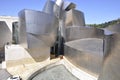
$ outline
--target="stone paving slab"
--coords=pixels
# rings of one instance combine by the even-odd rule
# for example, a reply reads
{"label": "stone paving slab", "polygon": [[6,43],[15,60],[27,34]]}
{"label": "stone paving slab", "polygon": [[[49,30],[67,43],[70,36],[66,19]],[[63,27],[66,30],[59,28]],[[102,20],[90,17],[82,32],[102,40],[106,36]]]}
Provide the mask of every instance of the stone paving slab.
{"label": "stone paving slab", "polygon": [[9,73],[8,72],[6,69],[1,69],[0,72],[0,80],[8,80],[6,79],[12,75]]}
{"label": "stone paving slab", "polygon": [[56,66],[55,66],[40,73],[37,73],[39,74],[35,76],[32,80],[80,80],[78,79],[69,72],[65,67],[66,66],[60,65]]}

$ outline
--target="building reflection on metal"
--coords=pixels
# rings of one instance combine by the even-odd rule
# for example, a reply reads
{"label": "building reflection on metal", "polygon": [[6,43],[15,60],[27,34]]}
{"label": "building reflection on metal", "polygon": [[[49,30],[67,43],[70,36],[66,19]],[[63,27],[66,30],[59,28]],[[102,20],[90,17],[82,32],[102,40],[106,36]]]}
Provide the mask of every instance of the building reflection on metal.
{"label": "building reflection on metal", "polygon": [[[58,28],[58,23],[56,18],[54,17],[56,16],[52,16],[46,13],[38,11],[28,10],[24,10],[19,13],[21,22],[24,21],[26,22],[21,27],[22,29],[22,27],[26,28],[26,34],[32,35],[33,36],[37,38],[37,39],[41,38],[42,41],[43,39],[43,43],[45,40],[47,45],[48,43],[48,46],[53,45],[51,44],[55,41],[57,26]],[[46,41],[47,38],[48,39],[50,40],[48,41]],[[28,41],[28,45],[30,44]]]}
{"label": "building reflection on metal", "polygon": [[90,28],[84,27],[83,28],[79,27],[73,27],[65,29],[68,31],[66,31],[67,39],[66,37],[67,42],[65,44],[65,55],[68,60],[73,64],[77,66],[87,72],[90,73],[95,76],[98,76],[102,68],[102,64],[104,59],[104,53],[103,49],[104,43],[104,31],[99,29],[94,28]]}
{"label": "building reflection on metal", "polygon": [[20,21],[20,43],[24,48],[28,48],[31,53],[32,54],[36,54],[36,57],[39,52],[41,54],[38,54],[42,56],[40,57],[45,59],[49,57],[49,51],[50,53],[49,49],[51,45],[52,46],[55,41],[57,28],[58,26],[58,22],[55,16],[53,15],[48,14],[44,12],[37,11],[31,10],[23,10],[19,13]]}

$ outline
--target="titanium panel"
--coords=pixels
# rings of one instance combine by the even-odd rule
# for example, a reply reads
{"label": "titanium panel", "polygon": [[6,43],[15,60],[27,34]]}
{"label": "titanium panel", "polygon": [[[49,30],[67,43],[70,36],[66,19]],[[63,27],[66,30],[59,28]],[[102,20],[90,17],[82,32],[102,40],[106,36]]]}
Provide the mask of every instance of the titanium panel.
{"label": "titanium panel", "polygon": [[79,68],[88,73],[94,76],[98,76],[102,68],[103,58],[104,58],[103,51],[103,39],[93,38],[83,38],[85,39],[81,39],[67,42],[66,44],[65,42],[65,56],[71,63],[75,65]]}
{"label": "titanium panel", "polygon": [[40,62],[38,61],[43,61],[49,57],[50,53],[50,48],[41,40],[34,36],[30,34],[27,34],[28,43],[28,47],[29,49],[28,50],[31,56],[32,56],[35,61]]}
{"label": "titanium panel", "polygon": [[[32,34],[39,38],[42,38],[40,39],[44,41],[42,42],[48,43],[50,44],[47,46],[50,46],[54,43],[56,35],[56,31],[58,26],[58,22],[55,16],[52,16],[43,12],[30,10],[24,10],[23,13],[25,17],[24,18],[24,23],[25,21],[24,25],[26,28],[27,35],[28,34]],[[47,40],[47,42],[46,42],[45,38],[46,39],[46,38],[47,36],[47,39],[49,38],[52,40]]]}
{"label": "titanium panel", "polygon": [[[48,53],[50,53],[50,49],[49,49],[51,45],[55,42],[56,37],[56,33],[58,25],[58,21],[55,16],[42,12],[38,11],[30,10],[24,10],[20,12],[19,15],[21,16],[19,16],[21,21],[20,22],[20,32],[23,34],[19,36],[21,36],[24,37],[24,43],[27,45],[28,49],[28,50],[30,54],[33,58],[34,60],[38,61],[42,61],[48,58],[50,54]],[[19,38],[23,39],[21,37]],[[21,31],[22,30],[24,31]]]}
{"label": "titanium panel", "polygon": [[66,27],[70,27],[79,26],[85,26],[85,24],[84,13],[80,11],[73,9],[69,10],[71,11],[66,12],[66,19],[65,23]]}
{"label": "titanium panel", "polygon": [[81,28],[83,27],[68,27],[70,28],[66,28],[66,39],[67,43],[69,41],[78,40],[76,39],[90,38],[103,38],[104,36],[104,31],[103,30],[91,27],[90,28],[86,27]]}
{"label": "titanium panel", "polygon": [[54,13],[53,12],[53,8],[55,4],[55,2],[51,0],[47,0],[47,1],[43,9],[43,12],[53,15]]}
{"label": "titanium panel", "polygon": [[120,24],[114,24],[116,25],[112,25],[106,28],[108,30],[112,31],[114,33],[120,33]]}
{"label": "titanium panel", "polygon": [[5,46],[5,44],[13,42],[12,41],[12,34],[6,23],[4,21],[0,21],[0,48]]}
{"label": "titanium panel", "polygon": [[120,33],[117,33],[110,36],[112,37],[108,39],[111,39],[109,41],[111,42],[107,42],[110,44],[110,50],[107,56],[106,57],[105,61],[104,62],[103,68],[101,72],[100,76],[98,80],[119,80],[120,78]]}
{"label": "titanium panel", "polygon": [[26,22],[25,15],[24,11],[20,11],[22,12],[19,12],[18,16],[19,14],[19,24],[20,28],[19,37],[19,43],[22,47],[27,48],[28,48],[27,37],[26,26]]}

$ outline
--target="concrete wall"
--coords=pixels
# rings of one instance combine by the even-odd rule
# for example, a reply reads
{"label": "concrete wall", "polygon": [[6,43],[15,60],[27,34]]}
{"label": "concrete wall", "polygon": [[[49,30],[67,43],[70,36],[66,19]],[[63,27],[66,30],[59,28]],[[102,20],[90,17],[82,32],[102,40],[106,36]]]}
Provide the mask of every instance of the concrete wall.
{"label": "concrete wall", "polygon": [[[6,45],[5,48],[5,57],[6,67],[8,68],[9,67],[13,67],[18,65],[22,65],[30,63],[32,63],[36,62],[32,57],[28,51],[21,46],[19,45]],[[39,56],[39,55],[38,54],[38,56]]]}
{"label": "concrete wall", "polygon": [[5,16],[0,16],[0,21],[5,21],[7,25],[11,32],[12,32],[12,22],[14,22],[18,21],[18,17]]}
{"label": "concrete wall", "polygon": [[12,34],[5,21],[0,21],[0,47],[4,47],[4,46],[7,42],[11,43],[12,41]]}

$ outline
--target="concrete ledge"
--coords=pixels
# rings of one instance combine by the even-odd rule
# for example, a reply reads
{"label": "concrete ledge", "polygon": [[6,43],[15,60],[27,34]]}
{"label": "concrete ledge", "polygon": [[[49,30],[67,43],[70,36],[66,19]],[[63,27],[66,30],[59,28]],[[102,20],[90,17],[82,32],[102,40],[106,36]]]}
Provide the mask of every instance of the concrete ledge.
{"label": "concrete ledge", "polygon": [[32,54],[33,53],[30,53],[25,49],[19,45],[6,45],[5,48],[5,57],[6,67],[13,67],[19,65],[28,64],[32,63],[41,62],[47,59],[48,58],[50,57],[47,56],[45,56],[47,55],[42,53],[41,55],[40,52]]}

